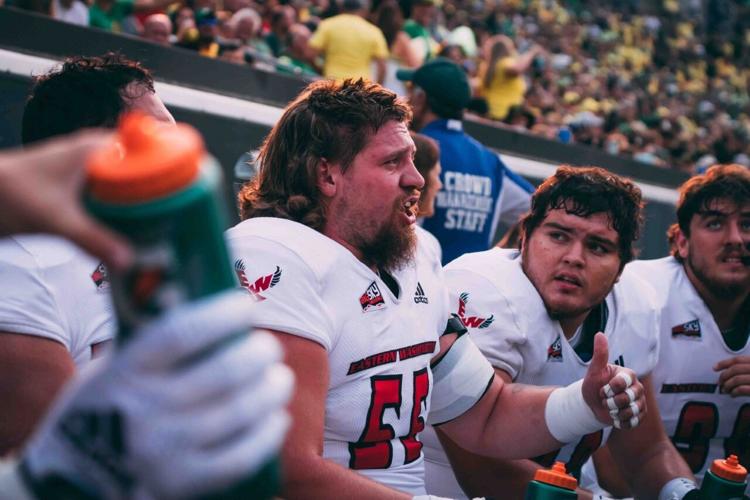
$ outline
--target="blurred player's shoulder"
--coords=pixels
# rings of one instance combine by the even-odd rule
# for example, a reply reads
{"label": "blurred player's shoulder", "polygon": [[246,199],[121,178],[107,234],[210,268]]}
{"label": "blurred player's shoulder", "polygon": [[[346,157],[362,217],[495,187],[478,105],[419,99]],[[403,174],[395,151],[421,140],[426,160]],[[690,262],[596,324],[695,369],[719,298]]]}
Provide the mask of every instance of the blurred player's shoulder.
{"label": "blurred player's shoulder", "polygon": [[669,293],[669,289],[675,285],[680,283],[684,274],[682,264],[673,257],[670,256],[659,259],[643,260],[638,260],[631,262],[626,265],[619,282],[647,283],[654,289],[657,295],[663,296]]}
{"label": "blurred player's shoulder", "polygon": [[18,235],[6,238],[0,239],[0,261],[24,267],[46,268],[60,265],[75,259],[81,259],[95,261],[94,257],[90,257],[70,241],[60,237],[42,234],[32,234],[28,235]]}

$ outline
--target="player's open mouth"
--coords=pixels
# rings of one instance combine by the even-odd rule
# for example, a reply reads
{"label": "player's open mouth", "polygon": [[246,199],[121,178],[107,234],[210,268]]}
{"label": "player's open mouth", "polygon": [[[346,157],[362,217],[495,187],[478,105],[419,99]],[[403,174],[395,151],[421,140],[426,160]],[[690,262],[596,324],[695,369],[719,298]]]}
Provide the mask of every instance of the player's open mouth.
{"label": "player's open mouth", "polygon": [[741,264],[746,266],[750,265],[750,255],[742,255],[737,253],[733,253],[722,257],[721,262],[729,264]]}
{"label": "player's open mouth", "polygon": [[577,277],[570,275],[565,274],[555,275],[554,280],[575,286],[580,287],[582,286],[582,283]]}
{"label": "player's open mouth", "polygon": [[404,202],[403,207],[404,211],[409,218],[416,218],[418,211],[418,197],[410,197]]}

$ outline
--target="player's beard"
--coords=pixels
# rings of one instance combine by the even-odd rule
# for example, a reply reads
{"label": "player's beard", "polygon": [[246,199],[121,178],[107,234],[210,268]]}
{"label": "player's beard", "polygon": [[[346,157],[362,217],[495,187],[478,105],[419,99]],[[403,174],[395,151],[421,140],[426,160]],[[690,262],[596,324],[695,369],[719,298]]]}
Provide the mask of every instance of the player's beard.
{"label": "player's beard", "polygon": [[715,278],[711,275],[710,270],[707,265],[701,265],[693,258],[693,254],[689,253],[685,261],[685,265],[689,267],[693,274],[708,291],[717,298],[726,299],[733,299],[744,293],[747,293],[750,283],[748,280],[727,282]]}
{"label": "player's beard", "polygon": [[403,208],[403,200],[399,200],[394,206],[388,219],[384,222],[376,233],[371,236],[357,233],[357,245],[362,253],[362,260],[367,264],[389,272],[395,271],[402,268],[413,258],[416,247],[416,235],[412,225],[405,225],[400,219]]}

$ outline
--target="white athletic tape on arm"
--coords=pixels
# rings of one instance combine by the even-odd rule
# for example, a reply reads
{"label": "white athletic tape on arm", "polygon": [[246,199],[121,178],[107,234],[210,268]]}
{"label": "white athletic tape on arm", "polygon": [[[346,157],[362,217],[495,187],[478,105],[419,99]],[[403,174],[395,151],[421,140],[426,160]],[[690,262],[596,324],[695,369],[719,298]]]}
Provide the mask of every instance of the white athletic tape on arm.
{"label": "white athletic tape on arm", "polygon": [[434,389],[432,396],[428,422],[433,425],[447,422],[461,415],[474,406],[484,394],[494,376],[494,370],[489,362],[471,340],[469,335],[462,335],[452,345],[446,354],[432,368]]}
{"label": "white athletic tape on arm", "polygon": [[18,467],[18,462],[14,459],[0,459],[0,490],[2,498],[11,498],[15,500],[34,500],[35,498],[27,488],[20,475]]}
{"label": "white athletic tape on arm", "polygon": [[580,380],[565,387],[556,389],[550,394],[545,407],[545,420],[548,428],[553,437],[562,443],[571,443],[585,435],[602,429],[605,425],[598,420],[583,398],[582,389],[583,380]]}
{"label": "white athletic tape on arm", "polygon": [[680,477],[671,480],[662,487],[658,496],[658,500],[680,500],[690,491],[698,488],[695,482],[687,478]]}

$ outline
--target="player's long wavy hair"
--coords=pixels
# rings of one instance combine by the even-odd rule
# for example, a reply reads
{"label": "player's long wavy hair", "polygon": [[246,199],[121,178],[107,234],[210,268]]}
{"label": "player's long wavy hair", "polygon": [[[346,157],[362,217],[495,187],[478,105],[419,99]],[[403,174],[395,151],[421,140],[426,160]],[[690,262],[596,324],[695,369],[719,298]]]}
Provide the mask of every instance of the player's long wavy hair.
{"label": "player's long wavy hair", "polygon": [[411,119],[411,108],[394,93],[368,81],[350,79],[341,82],[319,81],[312,83],[291,103],[265,140],[258,157],[259,175],[241,188],[238,198],[241,219],[266,216],[282,218],[299,222],[317,230],[322,230],[326,219],[326,210],[317,186],[317,168],[321,159],[340,164],[344,170],[350,166],[356,156],[381,126],[392,120],[403,122]]}
{"label": "player's long wavy hair", "polygon": [[600,213],[608,213],[613,230],[617,232],[619,239],[620,270],[636,256],[635,243],[639,237],[642,220],[642,197],[640,189],[630,180],[616,175],[599,167],[582,167],[560,166],[555,173],[541,184],[532,196],[531,209],[521,220],[521,238],[525,242],[542,222],[550,210],[563,209],[568,213],[582,217]]}

